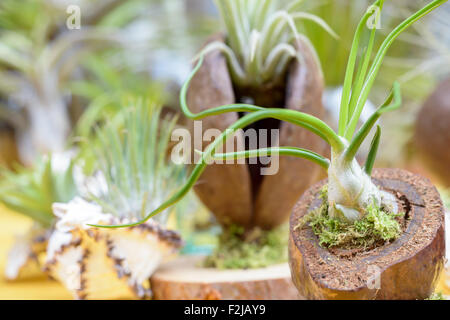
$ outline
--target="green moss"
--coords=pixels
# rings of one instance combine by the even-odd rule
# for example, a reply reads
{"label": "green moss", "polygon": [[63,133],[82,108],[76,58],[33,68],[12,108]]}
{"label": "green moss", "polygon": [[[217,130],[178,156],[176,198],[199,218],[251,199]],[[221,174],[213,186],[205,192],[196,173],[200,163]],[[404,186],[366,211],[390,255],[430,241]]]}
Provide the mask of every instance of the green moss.
{"label": "green moss", "polygon": [[243,227],[233,226],[223,231],[219,238],[219,243],[212,255],[208,256],[204,263],[204,267],[211,267],[221,269],[241,269],[260,268],[287,261],[288,226],[287,224],[270,231],[265,231],[257,228],[245,233]]}
{"label": "green moss", "polygon": [[428,298],[424,300],[447,300],[443,295],[443,294],[439,292],[440,293],[434,293]]}
{"label": "green moss", "polygon": [[302,228],[306,225],[310,226],[319,239],[319,244],[324,247],[359,248],[367,248],[379,243],[383,243],[394,240],[400,235],[401,231],[400,225],[396,219],[404,213],[395,214],[388,212],[372,204],[367,207],[365,217],[352,223],[329,217],[328,213],[327,190],[325,186],[321,192],[320,196],[323,201],[321,206],[310,212],[300,220],[296,228]]}

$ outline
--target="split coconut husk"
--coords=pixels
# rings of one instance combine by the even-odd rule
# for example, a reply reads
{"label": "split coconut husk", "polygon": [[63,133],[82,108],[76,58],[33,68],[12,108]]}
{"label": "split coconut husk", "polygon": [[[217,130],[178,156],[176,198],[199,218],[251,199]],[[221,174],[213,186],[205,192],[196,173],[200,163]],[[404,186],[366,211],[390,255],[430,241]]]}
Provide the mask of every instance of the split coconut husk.
{"label": "split coconut husk", "polygon": [[439,84],[435,90],[425,102],[418,115],[415,130],[415,135],[414,140],[421,157],[429,167],[441,181],[445,185],[450,186],[450,129],[450,78]]}
{"label": "split coconut husk", "polygon": [[302,217],[322,203],[319,197],[320,189],[326,184],[325,180],[311,187],[301,198],[295,207],[290,218],[289,262],[293,281],[300,293],[308,299],[426,299],[433,293],[444,266],[445,246],[444,221],[444,208],[438,192],[428,179],[399,169],[379,169],[374,171],[373,180],[378,187],[395,195],[405,214],[404,231],[396,241],[365,250],[327,249],[319,246],[318,239],[310,227],[295,228]]}
{"label": "split coconut husk", "polygon": [[143,299],[152,297],[148,279],[159,265],[171,258],[182,245],[181,238],[176,232],[165,229],[157,223],[153,221],[133,227],[115,229],[91,228],[86,224],[122,224],[130,222],[101,212],[101,207],[88,203],[83,200],[76,198],[68,204],[55,204],[54,209],[55,213],[60,219],[56,225],[56,229],[49,240],[46,269],[51,276],[61,282],[73,295],[75,299],[121,299],[138,298]]}
{"label": "split coconut husk", "polygon": [[[249,228],[256,226],[266,229],[272,229],[285,221],[297,199],[307,187],[321,178],[322,169],[307,160],[289,157],[280,157],[278,174],[262,176],[260,172],[260,164],[220,164],[211,164],[206,168],[195,187],[196,193],[202,201],[213,213],[222,225],[239,225]],[[293,60],[281,81],[264,85],[257,88],[241,88],[234,85],[231,79],[225,58],[218,50],[207,54],[202,66],[192,80],[187,97],[188,106],[195,113],[218,106],[246,101],[250,97],[257,106],[287,108],[308,113],[320,118],[324,117],[324,109],[322,105],[323,78],[318,61],[312,48],[302,40],[297,40],[296,47],[303,57],[303,64]],[[252,128],[259,129],[280,129],[280,145],[286,145],[307,148],[323,154],[327,146],[320,138],[305,129],[291,124],[270,120],[264,120],[255,124]],[[225,130],[241,116],[237,113],[228,113],[221,115],[208,117],[202,120],[202,130],[213,129]],[[240,132],[234,137],[238,143],[245,147],[244,136]],[[194,138],[200,133],[195,133],[191,122],[191,133]],[[220,36],[215,36],[209,42],[221,40]],[[211,141],[203,141],[204,149]]]}
{"label": "split coconut husk", "polygon": [[200,256],[182,256],[175,260],[161,266],[154,274],[151,278],[151,286],[154,292],[154,298],[160,300],[292,300],[301,298],[291,280],[289,268],[287,263],[273,265],[265,268],[241,270],[223,270],[212,268],[207,268],[201,267],[204,257]]}
{"label": "split coconut husk", "polygon": [[27,233],[17,236],[13,245],[8,254],[5,270],[4,271],[5,279],[9,281],[17,281],[28,280],[45,276],[42,270],[42,264],[45,258],[46,246],[52,230],[46,230],[34,224]]}

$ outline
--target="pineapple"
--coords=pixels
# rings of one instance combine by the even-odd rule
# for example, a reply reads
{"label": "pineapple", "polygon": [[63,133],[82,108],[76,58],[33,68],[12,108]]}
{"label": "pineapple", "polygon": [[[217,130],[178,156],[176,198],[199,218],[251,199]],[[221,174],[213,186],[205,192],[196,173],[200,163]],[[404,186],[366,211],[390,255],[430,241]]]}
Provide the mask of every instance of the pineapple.
{"label": "pineapple", "polygon": [[[78,197],[67,203],[54,203],[53,212],[57,218],[55,229],[48,242],[46,268],[50,275],[62,283],[73,295],[75,299],[93,299],[148,298],[152,296],[148,280],[157,267],[175,254],[182,243],[181,238],[177,233],[166,228],[169,211],[141,225],[120,229],[107,228],[103,229],[91,227],[92,224],[114,225],[138,221],[159,205],[163,199],[170,195],[183,178],[185,173],[183,166],[170,163],[166,159],[171,135],[176,119],[161,118],[161,107],[153,104],[137,103],[135,107],[125,108],[101,129],[97,129],[94,136],[95,142],[89,140],[90,146],[82,153],[88,161],[95,159],[93,164],[86,165],[87,169],[93,166],[95,172],[89,172],[81,187],[83,198]],[[92,148],[94,142],[96,147]]]}

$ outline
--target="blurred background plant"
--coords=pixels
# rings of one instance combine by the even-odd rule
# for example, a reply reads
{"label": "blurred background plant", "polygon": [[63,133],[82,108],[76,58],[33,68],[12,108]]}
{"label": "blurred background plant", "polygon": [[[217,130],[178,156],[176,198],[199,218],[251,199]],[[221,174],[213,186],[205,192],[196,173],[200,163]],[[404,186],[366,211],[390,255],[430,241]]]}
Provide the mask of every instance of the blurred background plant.
{"label": "blurred background plant", "polygon": [[[68,198],[50,197],[44,192],[54,192],[46,165],[50,163],[40,159],[44,154],[57,152],[75,147],[76,157],[86,174],[92,173],[95,168],[92,155],[82,142],[92,140],[90,146],[100,146],[94,130],[109,122],[120,123],[120,110],[127,107],[134,98],[141,97],[164,105],[163,114],[177,112],[177,92],[190,68],[190,60],[206,34],[218,23],[211,13],[213,6],[208,0],[126,0],[27,0],[21,1],[5,0],[0,2],[0,165],[8,167],[11,171],[5,169],[0,176],[2,202],[15,211],[29,216],[38,223],[26,235],[21,237],[21,255],[11,260],[22,259],[24,264],[33,239],[50,229],[54,219],[51,207],[52,202],[66,202],[75,195],[69,190],[58,188]],[[193,222],[199,206],[193,195],[189,201],[183,203],[172,220],[174,225],[187,236],[192,228],[186,221]],[[81,15],[81,30],[69,30],[66,25],[69,4],[79,6]],[[10,270],[18,270],[20,264],[13,262]],[[71,158],[64,152],[65,162]],[[16,162],[20,162],[27,167],[17,166]]]}
{"label": "blurred background plant", "polygon": [[16,172],[5,169],[0,169],[0,202],[13,211],[23,214],[27,216],[44,228],[52,228],[54,217],[52,210],[52,204],[55,202],[65,202],[71,200],[77,193],[73,173],[74,162],[65,156],[58,154],[51,156],[45,156],[35,163],[34,167],[28,168],[16,165]]}
{"label": "blurred background plant", "polygon": [[5,273],[6,278],[10,280],[25,277],[33,277],[41,274],[39,257],[46,251],[47,240],[51,233],[54,226],[55,218],[52,208],[53,203],[70,201],[78,192],[74,178],[74,162],[65,154],[54,154],[50,156],[45,155],[31,167],[27,168],[19,165],[15,166],[15,172],[5,168],[0,169],[0,203],[14,212],[27,216],[33,221],[32,227],[24,234],[18,235],[14,244],[9,253]]}
{"label": "blurred background plant", "polygon": [[[198,43],[194,40],[203,28],[208,28],[210,19],[201,20],[203,10],[198,0],[191,1],[197,4],[191,7],[183,0],[137,0],[125,1],[113,0],[77,1],[55,0],[26,0],[22,1],[7,0],[0,2],[0,116],[2,132],[2,140],[9,141],[14,137],[16,147],[6,149],[6,143],[2,143],[1,154],[17,153],[20,161],[30,166],[37,156],[46,152],[63,150],[74,124],[87,106],[70,89],[71,80],[86,81],[83,61],[91,52],[98,63],[105,51],[111,51],[106,64],[118,67],[115,72],[122,72],[124,68],[134,72],[147,73],[147,82],[151,79],[171,84],[177,88],[189,69],[189,60]],[[79,5],[81,14],[81,30],[69,30],[65,25],[69,15],[66,11],[69,5]],[[125,81],[115,85],[129,84]],[[122,80],[128,78],[121,73]]]}
{"label": "blurred background plant", "polygon": [[[397,79],[402,87],[403,105],[401,109],[388,115],[380,122],[383,132],[381,146],[377,159],[378,165],[406,167],[414,156],[414,149],[412,143],[415,121],[418,110],[425,99],[435,87],[437,82],[450,72],[448,67],[450,23],[448,18],[450,10],[450,3],[445,3],[442,8],[426,17],[400,36],[398,41],[391,47],[369,98],[372,103],[365,107],[369,110],[371,104],[378,105],[384,98],[384,88]],[[371,1],[335,0],[321,0],[317,1],[303,1],[303,5],[310,11],[325,20],[339,36],[339,41],[327,41],[328,35],[321,29],[304,21],[298,28],[306,28],[305,32],[312,41],[320,58],[324,72],[327,88],[324,98],[324,103],[331,115],[332,119],[337,119],[337,108],[344,76],[346,59],[349,53],[353,35],[353,31],[358,21],[358,15],[367,8]],[[380,37],[375,41],[379,41],[389,28],[412,13],[413,9],[426,3],[424,0],[401,0],[393,2],[385,2],[385,8],[380,23]]]}
{"label": "blurred background plant", "polygon": [[[0,3],[0,89],[1,99],[0,114],[15,130],[19,158],[24,164],[31,165],[38,155],[52,151],[62,151],[71,129],[70,113],[67,106],[70,101],[65,85],[85,52],[97,48],[105,47],[105,43],[114,41],[114,34],[102,30],[89,28],[90,19],[85,19],[86,27],[81,30],[69,30],[63,27],[67,16],[56,1],[25,0],[20,2],[7,0]],[[103,15],[107,14],[103,7],[99,8],[98,4],[91,7],[95,22]]]}

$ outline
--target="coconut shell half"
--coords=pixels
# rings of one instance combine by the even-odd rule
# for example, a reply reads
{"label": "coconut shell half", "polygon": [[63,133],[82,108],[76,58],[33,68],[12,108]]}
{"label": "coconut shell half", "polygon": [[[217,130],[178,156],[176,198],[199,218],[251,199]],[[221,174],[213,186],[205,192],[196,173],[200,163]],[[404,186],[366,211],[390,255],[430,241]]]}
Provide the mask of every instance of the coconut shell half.
{"label": "coconut shell half", "polygon": [[335,300],[354,299],[426,299],[433,293],[444,266],[445,247],[444,224],[444,211],[442,202],[436,189],[428,179],[399,169],[377,169],[373,175],[374,183],[384,190],[393,193],[402,205],[407,218],[406,229],[398,239],[390,243],[367,250],[330,250],[319,246],[317,238],[309,227],[296,229],[299,219],[319,205],[322,200],[318,198],[319,191],[326,181],[322,181],[309,189],[301,198],[293,210],[290,221],[289,260],[293,281],[300,293],[308,299],[331,299]]}
{"label": "coconut shell half", "polygon": [[417,117],[414,140],[422,158],[440,179],[442,183],[450,186],[450,119],[450,78],[441,83],[425,102]]}
{"label": "coconut shell half", "polygon": [[[261,176],[258,166],[246,164],[214,164],[207,166],[194,189],[202,201],[214,214],[222,225],[236,224],[246,227],[258,226],[265,229],[271,229],[285,221],[297,199],[311,183],[317,181],[322,169],[308,161],[296,158],[280,157],[278,174]],[[232,82],[225,57],[218,51],[210,53],[206,56],[202,66],[192,80],[187,97],[189,107],[194,113],[222,105],[241,102],[250,97],[258,105],[265,107],[276,107],[294,109],[312,114],[320,118],[324,113],[322,102],[323,80],[321,71],[312,48],[303,41],[298,41],[297,46],[303,57],[303,63],[292,62],[282,80],[255,88],[238,88]],[[325,143],[305,129],[284,123],[280,126],[280,144],[284,146],[294,146],[307,148],[322,154],[325,149]],[[223,131],[242,116],[237,113],[229,113],[202,119],[202,130],[215,129]],[[278,128],[281,124],[272,120],[263,120],[251,127],[258,129],[266,129]],[[241,145],[246,142],[242,134],[238,133],[235,138]],[[193,128],[193,121],[190,132],[194,138],[199,139]],[[220,37],[213,37],[210,41],[222,40]],[[212,141],[203,141],[204,148]],[[233,151],[227,148],[227,152]]]}
{"label": "coconut shell half", "polygon": [[203,257],[201,256],[183,256],[162,266],[154,274],[151,278],[151,287],[154,294],[154,298],[158,300],[286,300],[301,299],[290,278],[288,263],[271,266],[265,268],[241,270],[222,270],[211,268],[206,268],[200,267]]}
{"label": "coconut shell half", "polygon": [[[280,156],[279,161],[279,170],[277,174],[264,176],[263,180],[257,195],[254,212],[254,224],[264,229],[270,229],[284,222],[301,194],[310,186],[322,178],[323,171],[320,167],[310,161],[293,157]],[[304,61],[302,65],[297,61],[292,62],[288,72],[285,104],[286,108],[307,113],[322,119],[324,118],[325,112],[322,102],[323,87],[324,87],[322,74],[319,63],[311,46],[305,42],[297,41],[297,50],[302,53]],[[327,144],[312,132],[293,124],[282,122],[280,129],[280,146],[288,146],[299,147],[314,151],[324,155],[329,148]]]}

